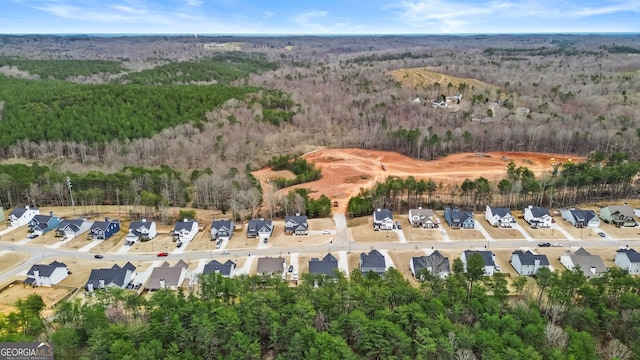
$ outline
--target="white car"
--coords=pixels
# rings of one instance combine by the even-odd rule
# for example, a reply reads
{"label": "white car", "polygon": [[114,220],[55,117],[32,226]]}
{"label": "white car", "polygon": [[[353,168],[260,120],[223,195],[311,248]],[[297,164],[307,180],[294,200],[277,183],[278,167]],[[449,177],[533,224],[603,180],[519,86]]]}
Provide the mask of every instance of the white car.
{"label": "white car", "polygon": [[555,242],[550,245],[553,247],[561,247],[562,245],[561,243]]}
{"label": "white car", "polygon": [[332,233],[328,230],[324,230],[323,229],[322,234],[329,234]]}
{"label": "white car", "polygon": [[222,250],[222,255],[226,255],[230,254],[230,251],[226,250],[224,250],[223,252]]}
{"label": "white car", "polygon": [[445,230],[441,230],[441,234],[444,235],[446,235],[447,234]]}
{"label": "white car", "polygon": [[294,280],[298,280],[298,273],[296,270],[294,273],[293,271],[292,279]]}

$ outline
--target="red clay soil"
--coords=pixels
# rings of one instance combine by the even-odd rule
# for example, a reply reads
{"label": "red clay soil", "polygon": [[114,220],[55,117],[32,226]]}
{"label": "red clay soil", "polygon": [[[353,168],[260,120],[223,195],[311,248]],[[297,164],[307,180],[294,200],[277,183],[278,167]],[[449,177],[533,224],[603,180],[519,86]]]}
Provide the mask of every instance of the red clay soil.
{"label": "red clay soil", "polygon": [[[322,170],[323,177],[319,180],[295,186],[310,189],[312,197],[319,197],[322,193],[340,204],[337,211],[344,212],[349,198],[357,194],[361,188],[372,188],[376,182],[382,182],[389,176],[407,177],[412,176],[417,179],[432,179],[437,183],[442,182],[445,186],[451,184],[460,184],[467,178],[474,180],[479,177],[484,177],[491,181],[498,181],[505,177],[507,165],[511,160],[518,166],[525,166],[538,176],[553,169],[553,164],[571,161],[583,161],[582,157],[572,155],[520,152],[462,153],[431,161],[421,161],[392,152],[355,149],[324,149],[311,152],[303,156],[308,161],[313,163]],[[253,173],[261,182],[263,187],[270,186],[266,180],[277,176],[268,168],[264,168]],[[295,187],[280,190],[284,194]]]}

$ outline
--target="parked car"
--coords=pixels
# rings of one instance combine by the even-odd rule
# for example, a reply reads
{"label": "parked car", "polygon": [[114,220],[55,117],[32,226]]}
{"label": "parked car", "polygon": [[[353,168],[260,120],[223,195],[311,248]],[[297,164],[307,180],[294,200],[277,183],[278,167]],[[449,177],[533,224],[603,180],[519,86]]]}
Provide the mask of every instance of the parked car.
{"label": "parked car", "polygon": [[298,272],[296,271],[297,272],[293,272],[292,278],[293,280],[297,280],[298,278]]}
{"label": "parked car", "polygon": [[142,285],[142,283],[136,283],[134,287],[134,289],[138,290]]}
{"label": "parked car", "polygon": [[561,247],[562,245],[561,243],[555,242],[551,244],[553,245],[551,246],[556,247]]}
{"label": "parked car", "polygon": [[495,271],[500,272],[501,272],[501,269],[499,265],[495,264],[494,267]]}
{"label": "parked car", "polygon": [[95,257],[93,258],[99,259],[103,259],[103,255],[97,254],[93,256]]}
{"label": "parked car", "polygon": [[166,252],[161,252],[156,255],[159,257],[164,257],[168,256],[168,253]]}
{"label": "parked car", "polygon": [[224,250],[223,252],[222,250],[222,255],[226,255],[230,254],[230,251],[226,250]]}
{"label": "parked car", "polygon": [[551,243],[547,242],[542,242],[537,245],[540,247],[550,247],[551,245]]}
{"label": "parked car", "polygon": [[179,241],[179,243],[178,241],[176,247],[178,248],[182,247],[183,243]]}
{"label": "parked car", "polygon": [[322,234],[330,234],[330,231],[328,230],[324,230],[323,229]]}
{"label": "parked car", "polygon": [[36,233],[32,233],[27,236],[29,239],[33,239],[38,237],[40,235]]}
{"label": "parked car", "polygon": [[605,238],[606,236],[607,235],[603,232],[598,232],[598,235],[601,237]]}
{"label": "parked car", "polygon": [[290,265],[288,268],[288,272],[291,273],[292,273],[294,268],[293,265]]}

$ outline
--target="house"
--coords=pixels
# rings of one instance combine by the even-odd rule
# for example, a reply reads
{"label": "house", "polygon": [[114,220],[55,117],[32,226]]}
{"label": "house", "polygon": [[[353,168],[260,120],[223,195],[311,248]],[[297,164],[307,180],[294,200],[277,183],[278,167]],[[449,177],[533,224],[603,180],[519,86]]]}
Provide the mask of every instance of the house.
{"label": "house", "polygon": [[152,291],[160,289],[164,289],[177,290],[183,283],[186,277],[188,269],[188,264],[182,260],[180,260],[172,267],[168,262],[164,262],[160,267],[154,267],[148,281],[145,287],[145,289]]}
{"label": "house", "polygon": [[485,275],[490,276],[494,275],[493,274],[495,270],[496,272],[495,255],[490,251],[466,250],[462,252],[460,258],[464,266],[465,273],[467,269],[467,261],[471,256],[475,254],[479,254],[482,258],[484,262],[484,269]]}
{"label": "house", "polygon": [[624,248],[616,251],[616,254],[614,260],[615,264],[621,268],[628,271],[631,274],[636,275],[640,274],[640,254],[633,249]]}
{"label": "house", "polygon": [[511,213],[509,208],[492,207],[487,204],[485,212],[485,218],[491,225],[495,227],[506,228],[511,228],[513,223],[515,223],[515,219]]}
{"label": "house", "polygon": [[368,253],[360,253],[360,269],[363,274],[370,272],[374,272],[380,276],[384,276],[386,269],[386,263],[385,256],[378,251],[374,249]]}
{"label": "house", "polygon": [[17,227],[21,226],[28,225],[31,219],[36,215],[40,213],[38,207],[32,207],[26,206],[23,208],[14,208],[12,212],[10,213],[8,218],[10,227]]}
{"label": "house", "polygon": [[427,256],[413,257],[409,265],[412,273],[414,277],[420,276],[420,271],[424,269],[434,276],[438,276],[441,278],[447,277],[450,273],[450,266],[448,257],[444,257],[440,252],[436,250],[431,254]]}
{"label": "house", "polygon": [[308,235],[308,223],[307,216],[302,216],[297,214],[295,215],[287,215],[285,218],[285,234],[304,235]]}
{"label": "house", "polygon": [[552,226],[553,220],[550,214],[548,209],[530,205],[523,211],[524,220],[529,224],[534,227],[547,228]]}
{"label": "house", "polygon": [[394,224],[393,215],[391,211],[387,209],[376,209],[373,213],[373,224],[374,230],[391,230],[394,228]]}
{"label": "house", "polygon": [[600,221],[596,214],[593,210],[566,209],[562,209],[561,214],[562,218],[569,222],[576,227],[580,228],[588,226],[592,227],[596,227],[600,225]]}
{"label": "house", "polygon": [[211,240],[229,240],[233,234],[234,226],[234,222],[229,220],[213,220],[211,227]]}
{"label": "house", "polygon": [[267,239],[271,236],[273,229],[273,225],[271,220],[266,220],[262,219],[253,219],[249,221],[247,229],[247,238],[253,238],[258,237],[262,240]]}
{"label": "house", "polygon": [[190,241],[194,239],[198,231],[198,222],[195,220],[191,220],[185,219],[176,223],[173,230],[173,239],[181,242],[185,242]]}
{"label": "house", "polygon": [[204,266],[203,274],[207,274],[215,272],[220,274],[221,276],[226,278],[230,278],[234,277],[236,268],[236,264],[232,261],[228,259],[224,264],[216,260],[213,260]]}
{"label": "house", "polygon": [[5,219],[4,208],[3,210],[2,206],[0,206],[0,221],[4,221]]}
{"label": "house", "polygon": [[142,239],[151,240],[157,236],[156,223],[152,221],[150,222],[143,219],[139,222],[131,222],[129,227],[129,231],[125,238],[126,242],[125,243],[129,245],[133,245],[136,242]]}
{"label": "house", "polygon": [[586,277],[592,277],[596,275],[608,271],[599,255],[592,255],[582,247],[572,253],[570,251],[560,256],[560,261],[567,269],[572,270],[575,268],[580,268]]}
{"label": "house", "polygon": [[257,270],[257,274],[268,275],[281,275],[285,273],[286,267],[286,261],[284,258],[280,257],[275,258],[271,257],[263,257],[258,259]]}
{"label": "house", "polygon": [[416,209],[410,209],[409,212],[408,219],[410,224],[415,227],[431,228],[436,227],[438,223],[433,213],[433,209],[423,209],[421,206]]}
{"label": "house", "polygon": [[60,223],[60,217],[53,216],[53,212],[50,212],[49,215],[42,215],[38,214],[33,216],[28,225],[32,232],[37,234],[42,235],[57,228]]}
{"label": "house", "polygon": [[475,227],[475,223],[473,213],[468,211],[462,211],[455,209],[445,208],[444,214],[445,220],[451,228],[456,229],[461,228],[468,229],[472,229]]}
{"label": "house", "polygon": [[103,289],[109,287],[125,288],[132,278],[136,273],[135,271],[136,267],[129,262],[122,267],[116,264],[114,264],[111,268],[93,269],[85,286],[85,290],[92,292],[97,289]]}
{"label": "house", "polygon": [[72,220],[62,220],[58,226],[56,230],[56,236],[60,236],[69,239],[75,238],[85,232],[89,231],[93,223],[88,221],[85,219],[74,219]]}
{"label": "house", "polygon": [[69,272],[65,263],[54,261],[48,265],[44,264],[37,264],[32,266],[27,273],[27,278],[22,282],[25,284],[35,286],[43,286],[50,287],[59,283],[68,276]]}
{"label": "house", "polygon": [[105,218],[105,221],[98,221],[94,222],[90,229],[89,236],[95,240],[105,240],[111,237],[116,233],[120,231],[120,221],[117,219],[111,219]]}
{"label": "house", "polygon": [[640,208],[635,208],[633,209],[634,213],[635,216],[640,218]]}
{"label": "house", "polygon": [[309,273],[311,274],[322,275],[333,279],[336,275],[336,271],[339,269],[338,265],[338,261],[336,257],[329,253],[321,259],[317,258],[311,258],[309,261]]}
{"label": "house", "polygon": [[549,268],[549,263],[548,259],[546,255],[536,254],[529,250],[525,251],[517,250],[512,253],[512,256],[510,262],[512,266],[516,271],[520,275],[536,275],[539,269],[544,267]]}
{"label": "house", "polygon": [[634,211],[630,206],[626,205],[620,206],[606,206],[600,209],[600,218],[606,223],[612,224],[619,227],[636,227],[636,222],[634,218]]}

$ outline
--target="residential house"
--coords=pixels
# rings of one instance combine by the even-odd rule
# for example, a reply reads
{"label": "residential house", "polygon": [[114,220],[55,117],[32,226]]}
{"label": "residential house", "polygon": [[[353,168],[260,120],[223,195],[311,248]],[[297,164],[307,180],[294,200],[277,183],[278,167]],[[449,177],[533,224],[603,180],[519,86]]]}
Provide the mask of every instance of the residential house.
{"label": "residential house", "polygon": [[465,273],[467,269],[467,262],[469,258],[475,254],[479,254],[482,258],[484,262],[484,271],[486,276],[492,276],[496,270],[495,255],[490,251],[466,250],[462,252],[460,258],[464,266]]}
{"label": "residential house", "polygon": [[31,219],[36,215],[40,214],[38,207],[32,207],[26,206],[23,208],[14,208],[12,212],[10,213],[8,218],[10,227],[17,227],[21,226],[28,225]]}
{"label": "residential house", "polygon": [[410,224],[415,227],[432,228],[437,226],[438,224],[437,220],[434,216],[433,209],[424,209],[420,207],[416,209],[410,209],[408,217]]}
{"label": "residential house", "polygon": [[511,228],[513,223],[515,223],[515,219],[511,213],[510,208],[492,207],[487,204],[485,212],[485,218],[491,225],[495,227],[506,228]]}
{"label": "residential house", "polygon": [[636,227],[636,222],[634,218],[634,211],[630,206],[626,205],[620,206],[606,206],[600,209],[599,217],[606,223],[608,223],[620,227]]}
{"label": "residential house", "polygon": [[530,205],[523,211],[524,220],[529,224],[534,227],[547,228],[552,226],[553,220],[550,214],[548,209],[536,206]]}
{"label": "residential house", "polygon": [[53,212],[50,212],[49,215],[44,215],[38,214],[33,217],[29,222],[29,227],[33,233],[41,235],[56,229],[60,222],[60,217],[53,216]]}
{"label": "residential house", "polygon": [[628,248],[624,248],[616,251],[614,261],[617,266],[627,271],[631,274],[636,275],[640,274],[640,254],[633,249]]}
{"label": "residential house", "polygon": [[95,240],[105,240],[111,237],[116,233],[120,231],[120,221],[117,219],[111,219],[105,218],[105,221],[98,221],[94,222],[90,229],[89,236]]}
{"label": "residential house", "polygon": [[215,272],[220,274],[223,277],[227,278],[231,278],[235,276],[236,265],[233,261],[227,260],[224,264],[216,260],[213,260],[204,266],[203,274],[207,274]]}
{"label": "residential house", "polygon": [[129,227],[129,231],[125,239],[127,245],[132,245],[139,240],[144,239],[151,240],[157,236],[156,223],[153,221],[146,221],[146,219],[142,219],[142,221],[136,222],[131,222]]}
{"label": "residential house", "polygon": [[191,220],[185,219],[182,221],[178,221],[174,227],[173,232],[173,238],[178,241],[182,242],[186,242],[190,241],[194,239],[198,231],[198,222],[195,220]]}
{"label": "residential house", "polygon": [[261,218],[259,219],[253,219],[249,221],[247,229],[247,238],[254,238],[259,237],[261,241],[267,239],[271,236],[273,229],[273,224],[271,220],[265,220]]}
{"label": "residential house", "polygon": [[443,256],[440,252],[436,250],[428,256],[412,257],[410,264],[410,269],[414,277],[420,276],[420,270],[427,270],[431,274],[438,277],[443,278],[447,277],[450,273],[450,265],[448,257]]}
{"label": "residential house", "polygon": [[462,211],[455,209],[445,208],[444,214],[445,220],[451,228],[456,229],[461,228],[468,229],[472,229],[475,227],[475,223],[473,213],[469,211]]}
{"label": "residential house", "polygon": [[213,220],[211,227],[211,240],[229,240],[233,234],[234,228],[234,222],[230,220]]}
{"label": "residential house", "polygon": [[376,209],[373,213],[373,226],[374,230],[391,230],[394,228],[394,224],[393,215],[391,211],[387,209]]}
{"label": "residential house", "polygon": [[85,219],[74,219],[72,220],[62,220],[58,226],[56,230],[56,236],[60,236],[69,239],[75,238],[85,232],[89,231],[93,223],[88,221]]}
{"label": "residential house", "polygon": [[322,275],[333,279],[336,275],[336,271],[339,269],[338,265],[338,261],[336,257],[329,253],[321,259],[317,258],[311,258],[309,261],[309,273],[311,274]]}
{"label": "residential house", "polygon": [[132,278],[136,273],[135,271],[136,267],[129,262],[122,267],[116,264],[114,264],[111,268],[93,269],[85,286],[85,290],[92,292],[97,289],[103,289],[109,287],[125,288]]}
{"label": "residential house", "polygon": [[0,207],[0,221],[4,221],[5,219],[4,209],[1,205]]}
{"label": "residential house", "polygon": [[567,269],[572,270],[579,267],[586,277],[592,277],[596,275],[608,271],[599,255],[591,255],[588,251],[581,247],[573,253],[569,251],[566,253],[560,256],[560,261]]}
{"label": "residential house", "polygon": [[635,208],[633,209],[634,213],[635,216],[640,218],[640,208]]}
{"label": "residential house", "polygon": [[275,257],[263,257],[258,259],[257,268],[257,274],[262,275],[283,275],[286,269],[286,262],[285,258],[281,257],[273,258]]}
{"label": "residential house", "polygon": [[566,209],[562,209],[561,212],[561,217],[576,227],[580,228],[588,226],[592,227],[596,227],[600,225],[600,221],[596,214],[593,210]]}
{"label": "residential house", "polygon": [[512,266],[516,271],[520,275],[536,275],[539,269],[544,267],[549,269],[549,263],[548,258],[544,255],[534,253],[529,250],[525,251],[521,250],[517,250],[512,253],[512,256],[510,262]]}
{"label": "residential house", "polygon": [[41,286],[50,287],[59,283],[67,277],[69,272],[65,263],[54,261],[48,265],[44,264],[37,264],[32,266],[27,273],[27,278],[22,282],[25,284],[35,286]]}
{"label": "residential house", "polygon": [[363,274],[370,272],[374,272],[380,276],[384,276],[386,269],[386,263],[385,256],[378,251],[374,249],[368,253],[360,253],[360,269]]}
{"label": "residential house", "polygon": [[307,216],[302,216],[297,214],[295,215],[287,215],[285,218],[285,234],[304,235],[308,235],[308,223]]}
{"label": "residential house", "polygon": [[188,264],[182,260],[179,260],[173,267],[166,261],[159,267],[154,267],[148,281],[145,287],[145,289],[152,291],[160,289],[164,289],[177,290],[183,283],[187,275],[188,268]]}

